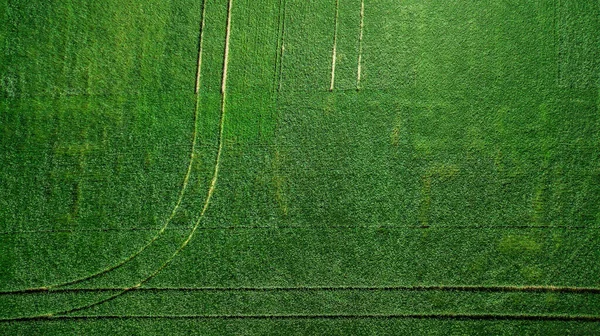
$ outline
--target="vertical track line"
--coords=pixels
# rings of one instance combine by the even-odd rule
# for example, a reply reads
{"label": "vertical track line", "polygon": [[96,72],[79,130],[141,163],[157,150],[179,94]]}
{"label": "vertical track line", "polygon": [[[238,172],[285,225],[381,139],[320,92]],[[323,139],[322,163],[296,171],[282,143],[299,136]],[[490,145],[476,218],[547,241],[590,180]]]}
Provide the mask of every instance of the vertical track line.
{"label": "vertical track line", "polygon": [[360,19],[359,45],[358,55],[357,74],[357,79],[356,90],[359,91],[361,87],[360,86],[361,77],[362,63],[362,57],[363,41],[364,19],[364,0],[361,0]]}
{"label": "vertical track line", "polygon": [[278,4],[277,27],[277,31],[276,42],[274,64],[273,77],[272,86],[273,92],[277,91],[278,81],[279,64],[280,60],[281,36],[281,30],[282,12],[283,0],[279,0]]}
{"label": "vertical track line", "polygon": [[278,92],[282,91],[283,73],[283,65],[285,50],[285,34],[286,12],[286,0],[282,0],[283,2],[282,24],[281,25],[281,47],[280,52],[279,69]]}
{"label": "vertical track line", "polygon": [[[225,99],[226,90],[227,72],[228,68],[229,50],[229,45],[231,30],[231,18],[232,4],[232,0],[229,0],[228,3],[227,24],[226,31],[225,49],[224,54],[224,60],[222,78],[221,92],[222,96],[222,103],[224,103]],[[224,110],[224,105],[222,104],[222,110]]]}
{"label": "vertical track line", "polygon": [[201,68],[202,62],[203,40],[203,35],[205,24],[206,4],[206,0],[202,0],[202,15],[200,27],[199,49],[198,58],[197,71],[195,87],[195,93],[198,94],[199,92],[200,84]]}
{"label": "vertical track line", "polygon": [[330,86],[329,91],[333,91],[334,87],[335,78],[335,74],[337,46],[337,39],[338,23],[339,1],[340,0],[336,0],[335,2],[335,6],[334,37],[333,41],[332,58],[331,75]]}

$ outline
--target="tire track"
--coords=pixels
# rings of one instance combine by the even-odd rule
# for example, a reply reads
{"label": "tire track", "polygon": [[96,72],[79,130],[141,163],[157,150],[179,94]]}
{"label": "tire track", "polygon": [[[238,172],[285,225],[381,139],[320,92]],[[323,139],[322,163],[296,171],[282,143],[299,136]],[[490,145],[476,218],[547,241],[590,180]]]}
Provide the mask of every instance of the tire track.
{"label": "tire track", "polygon": [[[431,224],[426,226],[420,225],[358,225],[354,226],[344,225],[317,226],[313,225],[306,226],[298,225],[289,225],[275,226],[271,225],[235,226],[224,226],[202,227],[197,230],[247,230],[258,229],[272,230],[281,229],[289,230],[293,229],[304,230],[322,230],[345,229],[446,229],[450,230],[455,229],[459,230],[468,229],[498,229],[513,230],[541,229],[550,230],[554,229],[571,230],[599,230],[600,226],[591,225],[587,226],[582,225],[578,226],[558,225],[441,225]],[[108,228],[86,229],[56,229],[40,230],[18,231],[10,231],[0,232],[0,235],[8,235],[12,234],[17,235],[33,234],[58,233],[106,232],[135,231],[154,231],[161,230],[157,228],[140,227],[140,228],[130,227],[132,228]],[[193,227],[184,226],[169,227],[167,230],[191,230]]]}
{"label": "tire track", "polygon": [[200,27],[199,48],[198,57],[197,72],[195,86],[195,94],[199,93],[200,86],[201,68],[202,64],[203,40],[205,23],[206,9],[206,0],[202,0],[202,10]]}
{"label": "tire track", "polygon": [[339,0],[335,0],[335,6],[334,29],[334,34],[333,41],[331,71],[330,86],[329,90],[330,92],[334,90],[335,78],[335,73],[337,53],[337,42],[338,24],[339,4]]}
{"label": "tire track", "polygon": [[361,0],[360,17],[360,21],[359,44],[358,49],[357,80],[356,89],[358,92],[361,88],[360,84],[361,80],[362,62],[363,39],[364,23],[364,0]]}
{"label": "tire track", "polygon": [[50,290],[26,291],[15,293],[0,292],[0,295],[57,293],[79,293],[128,291],[149,292],[289,292],[352,291],[387,292],[394,291],[407,291],[424,292],[429,291],[452,292],[478,292],[501,293],[517,292],[528,293],[554,293],[577,294],[600,294],[600,287],[584,287],[562,286],[543,285],[519,286],[514,285],[488,286],[456,285],[424,285],[420,286],[305,286],[283,287],[146,287],[124,288],[111,287],[101,288],[62,288]]}
{"label": "tire track", "polygon": [[412,319],[429,320],[489,320],[538,321],[584,322],[600,322],[600,316],[592,315],[541,314],[477,314],[455,313],[409,313],[405,314],[308,314],[304,315],[300,314],[276,315],[278,314],[250,315],[144,315],[113,315],[47,316],[39,316],[34,318],[8,319],[0,319],[0,322],[16,322],[39,321],[68,320],[113,320],[118,319],[122,320],[141,319],[164,319],[211,320],[357,320],[361,319],[380,320]]}

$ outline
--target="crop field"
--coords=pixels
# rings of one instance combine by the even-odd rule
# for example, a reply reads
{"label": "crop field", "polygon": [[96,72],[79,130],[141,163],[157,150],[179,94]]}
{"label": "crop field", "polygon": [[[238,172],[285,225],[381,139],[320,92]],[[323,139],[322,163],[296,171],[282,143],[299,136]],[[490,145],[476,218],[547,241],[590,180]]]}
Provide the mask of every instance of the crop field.
{"label": "crop field", "polygon": [[183,335],[317,335],[599,335],[600,331],[600,2],[593,0],[486,1],[466,0],[60,0],[0,0],[0,335],[68,334]]}

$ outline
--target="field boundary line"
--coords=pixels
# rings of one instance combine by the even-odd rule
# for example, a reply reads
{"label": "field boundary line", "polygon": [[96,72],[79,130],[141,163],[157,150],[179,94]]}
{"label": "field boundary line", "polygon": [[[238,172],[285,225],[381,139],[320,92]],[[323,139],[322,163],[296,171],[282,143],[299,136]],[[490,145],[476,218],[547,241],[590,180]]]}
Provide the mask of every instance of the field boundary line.
{"label": "field boundary line", "polygon": [[[323,230],[346,229],[450,229],[455,229],[459,230],[470,229],[513,229],[517,230],[532,229],[553,229],[576,230],[595,230],[600,229],[600,226],[571,226],[549,225],[485,225],[440,225],[430,224],[425,226],[421,225],[378,225],[356,226],[317,226],[313,225],[303,226],[292,226],[288,225],[284,226],[271,226],[267,225],[263,226],[216,226],[198,227],[198,230],[208,231],[209,230],[262,230],[275,229],[288,230],[292,229],[305,230]],[[142,231],[157,231],[161,228],[99,228],[97,229],[81,229],[73,230],[65,229],[49,230],[10,231],[0,232],[0,235],[7,235],[55,233],[73,233],[96,232]],[[194,227],[188,227],[178,226],[165,229],[168,230],[190,230]]]}
{"label": "field boundary line", "polygon": [[571,321],[586,322],[600,322],[600,316],[596,315],[576,315],[554,314],[479,314],[457,313],[408,313],[404,314],[289,314],[225,315],[115,315],[72,315],[68,316],[62,315],[58,316],[46,315],[36,317],[24,318],[6,318],[0,319],[0,322],[14,322],[65,320],[85,320],[118,319],[183,319],[212,320],[335,320],[372,319],[390,320],[395,319],[426,319],[449,320],[509,320],[532,321],[560,321],[567,322]]}
{"label": "field boundary line", "polygon": [[128,288],[114,287],[92,288],[63,288],[40,290],[24,290],[20,292],[4,292],[0,291],[0,295],[33,294],[60,293],[105,292],[123,291],[138,292],[246,292],[287,292],[352,291],[385,292],[420,291],[475,292],[505,293],[510,292],[537,293],[593,294],[600,294],[600,287],[584,287],[562,286],[543,285],[521,286],[510,286],[506,285],[494,286],[450,285],[418,285],[416,286],[317,286],[267,287],[140,287]]}

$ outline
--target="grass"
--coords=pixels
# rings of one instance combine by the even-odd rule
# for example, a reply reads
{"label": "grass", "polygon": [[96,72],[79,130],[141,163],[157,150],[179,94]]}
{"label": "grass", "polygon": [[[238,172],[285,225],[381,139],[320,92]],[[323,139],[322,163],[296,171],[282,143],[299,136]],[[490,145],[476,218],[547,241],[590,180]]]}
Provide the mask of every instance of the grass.
{"label": "grass", "polygon": [[600,49],[600,8],[596,2],[556,1],[481,4],[475,1],[262,1],[106,1],[99,3],[0,0],[0,73],[0,334],[192,334],[598,334],[600,314],[597,243],[600,239]]}

